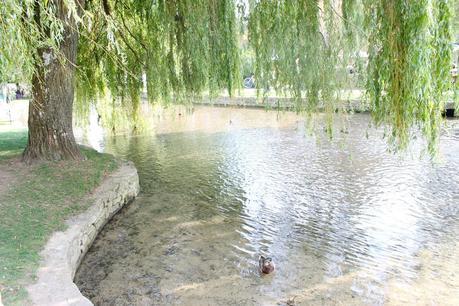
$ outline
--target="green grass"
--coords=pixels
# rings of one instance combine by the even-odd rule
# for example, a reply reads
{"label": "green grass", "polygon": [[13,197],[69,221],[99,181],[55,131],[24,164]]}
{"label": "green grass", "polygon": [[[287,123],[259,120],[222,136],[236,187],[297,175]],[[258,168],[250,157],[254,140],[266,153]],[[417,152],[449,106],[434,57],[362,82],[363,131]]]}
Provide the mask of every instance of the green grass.
{"label": "green grass", "polygon": [[0,132],[0,163],[5,160],[14,157],[22,152],[27,142],[27,132],[23,131],[10,131],[8,132]]}
{"label": "green grass", "polygon": [[7,305],[22,305],[26,303],[27,296],[24,286],[32,281],[40,259],[39,252],[44,246],[51,233],[65,228],[65,220],[72,215],[82,211],[89,206],[87,195],[98,186],[104,177],[119,166],[113,156],[106,154],[100,154],[93,150],[81,149],[88,159],[84,161],[46,162],[31,166],[27,166],[18,162],[17,157],[22,151],[26,143],[27,136],[25,132],[0,132],[0,171],[6,169],[10,174],[10,180],[13,184],[0,195],[0,289],[3,285],[2,296],[3,302]]}

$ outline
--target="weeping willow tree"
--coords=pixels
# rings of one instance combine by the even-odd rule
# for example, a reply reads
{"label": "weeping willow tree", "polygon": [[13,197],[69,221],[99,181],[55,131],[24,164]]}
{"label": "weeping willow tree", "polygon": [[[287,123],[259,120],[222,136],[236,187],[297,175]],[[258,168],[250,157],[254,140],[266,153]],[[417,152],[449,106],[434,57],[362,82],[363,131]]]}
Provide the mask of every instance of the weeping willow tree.
{"label": "weeping willow tree", "polygon": [[344,83],[342,67],[358,59],[362,51],[369,54],[368,61],[364,60],[366,82],[365,89],[374,121],[390,129],[391,143],[403,148],[409,141],[413,128],[421,129],[433,150],[437,139],[442,109],[451,84],[449,74],[451,55],[451,2],[443,0],[226,0],[3,0],[0,9],[0,81],[6,81],[18,75],[32,84],[33,97],[29,109],[29,141],[24,153],[24,160],[82,158],[73,136],[72,121],[75,95],[77,109],[84,113],[91,103],[107,93],[112,97],[113,115],[120,111],[119,107],[128,105],[133,121],[138,113],[142,93],[146,92],[149,101],[182,101],[206,91],[216,95],[224,87],[232,94],[241,82],[239,52],[240,28],[247,28],[250,43],[255,55],[255,75],[259,92],[266,95],[266,89],[271,87],[294,98],[297,110],[310,114],[320,109],[325,111],[330,126],[332,112],[346,109],[339,98]]}
{"label": "weeping willow tree", "polygon": [[256,51],[256,73],[262,89],[272,86],[279,90],[287,91],[295,99],[297,109],[309,112],[322,108],[326,111],[330,132],[331,114],[335,111],[345,111],[345,107],[339,97],[344,84],[338,74],[341,67],[360,59],[362,51],[369,54],[365,72],[366,78],[365,90],[374,120],[377,125],[384,125],[388,131],[390,144],[397,149],[404,149],[414,134],[421,130],[427,140],[430,152],[434,153],[438,136],[442,113],[449,92],[453,89],[450,75],[451,63],[451,24],[452,20],[451,1],[437,0],[404,1],[400,0],[344,0],[340,1],[324,0],[297,0],[293,1],[253,1],[250,20],[251,43]]}
{"label": "weeping willow tree", "polygon": [[448,91],[452,89],[450,72],[452,61],[451,47],[452,37],[451,27],[452,15],[451,2],[446,0],[392,1],[372,1],[368,0],[365,6],[366,10],[366,25],[370,34],[369,39],[369,57],[367,92],[372,103],[371,110],[376,123],[387,123],[391,129],[390,134],[390,140],[397,146],[403,148],[408,144],[414,126],[420,129],[428,141],[430,152],[434,151],[438,136],[441,119],[441,113],[444,109]]}

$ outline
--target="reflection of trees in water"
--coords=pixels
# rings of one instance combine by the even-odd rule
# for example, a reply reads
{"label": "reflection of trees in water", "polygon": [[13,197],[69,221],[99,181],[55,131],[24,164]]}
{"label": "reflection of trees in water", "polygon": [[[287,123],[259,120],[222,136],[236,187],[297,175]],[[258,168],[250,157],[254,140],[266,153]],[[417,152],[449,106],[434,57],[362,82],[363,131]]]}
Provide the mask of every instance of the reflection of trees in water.
{"label": "reflection of trees in water", "polygon": [[[206,212],[199,217],[203,218],[205,214],[217,214],[219,209],[225,211],[236,210],[234,215],[238,215],[238,200],[227,196],[238,194],[230,189],[236,188],[220,171],[219,166],[224,156],[220,153],[221,145],[218,141],[220,134],[208,134],[194,133],[181,133],[162,135],[146,135],[134,137],[123,136],[113,137],[107,147],[108,151],[118,154],[134,162],[139,172],[142,190],[143,194],[153,194],[159,190],[162,192],[167,191],[180,193],[188,196],[190,201],[198,201]],[[199,209],[195,212],[199,214]],[[219,207],[224,205],[228,207]]]}

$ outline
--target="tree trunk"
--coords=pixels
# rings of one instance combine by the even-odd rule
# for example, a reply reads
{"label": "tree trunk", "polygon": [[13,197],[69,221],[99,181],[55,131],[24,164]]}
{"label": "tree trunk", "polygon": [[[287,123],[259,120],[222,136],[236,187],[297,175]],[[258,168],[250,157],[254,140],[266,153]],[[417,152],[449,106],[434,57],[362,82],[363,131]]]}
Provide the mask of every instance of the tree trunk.
{"label": "tree trunk", "polygon": [[[58,18],[64,22],[64,28],[63,39],[60,43],[60,48],[58,52],[49,48],[38,48],[35,69],[32,79],[32,98],[29,104],[28,131],[28,143],[23,155],[23,160],[28,163],[38,160],[55,160],[70,159],[79,160],[83,158],[73,134],[72,119],[74,92],[74,85],[78,39],[77,25],[73,17],[69,17],[68,12],[61,0],[54,1],[57,8],[56,13]],[[40,24],[39,20],[35,21]]]}

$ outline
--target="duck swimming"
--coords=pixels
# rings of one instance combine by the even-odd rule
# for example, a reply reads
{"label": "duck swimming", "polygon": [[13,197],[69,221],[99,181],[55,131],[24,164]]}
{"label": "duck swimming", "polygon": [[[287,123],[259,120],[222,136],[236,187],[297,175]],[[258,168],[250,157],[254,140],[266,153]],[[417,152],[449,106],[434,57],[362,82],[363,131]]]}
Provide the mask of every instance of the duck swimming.
{"label": "duck swimming", "polygon": [[273,272],[275,268],[275,266],[272,260],[273,259],[269,257],[265,257],[262,255],[260,255],[259,260],[259,269],[261,273],[265,274],[269,274]]}

